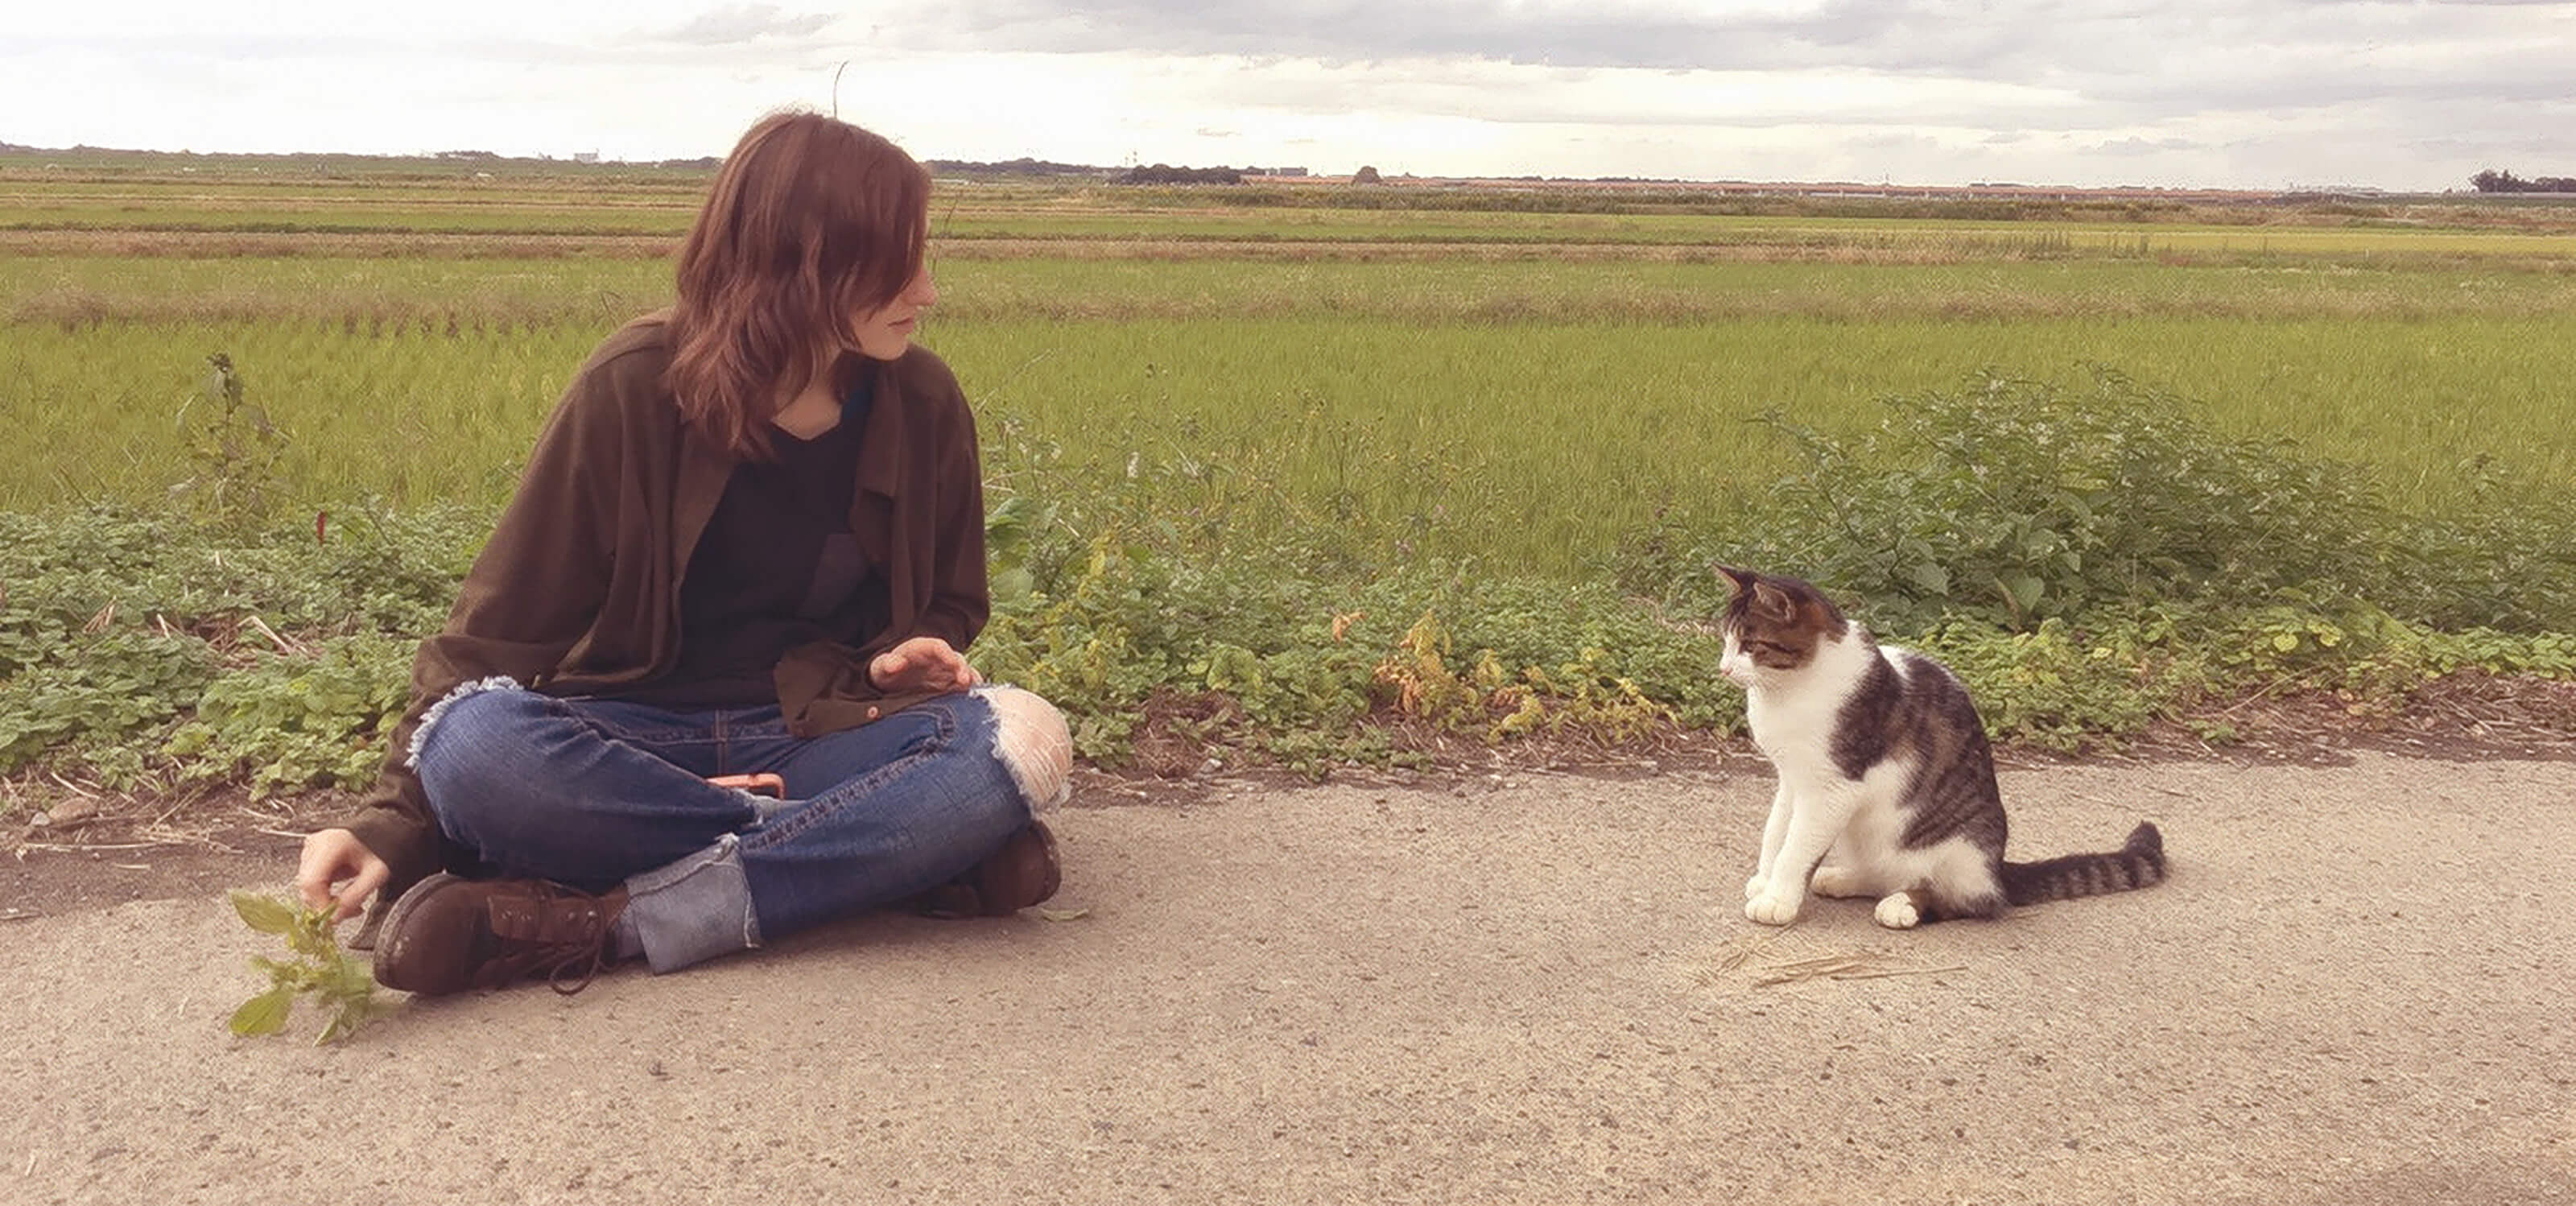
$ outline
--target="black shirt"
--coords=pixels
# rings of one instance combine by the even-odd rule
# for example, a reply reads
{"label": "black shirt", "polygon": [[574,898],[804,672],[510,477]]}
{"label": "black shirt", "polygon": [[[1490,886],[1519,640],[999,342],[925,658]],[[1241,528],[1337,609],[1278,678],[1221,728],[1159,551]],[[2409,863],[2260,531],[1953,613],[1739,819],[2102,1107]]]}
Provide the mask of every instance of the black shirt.
{"label": "black shirt", "polygon": [[662,679],[619,694],[624,698],[680,709],[742,706],[776,702],[773,669],[786,650],[821,639],[861,645],[888,624],[887,586],[879,568],[869,564],[850,528],[856,466],[870,398],[863,379],[845,398],[840,422],[809,440],[780,430],[771,433],[775,461],[738,463],[686,566],[680,600],[682,632],[676,667]]}

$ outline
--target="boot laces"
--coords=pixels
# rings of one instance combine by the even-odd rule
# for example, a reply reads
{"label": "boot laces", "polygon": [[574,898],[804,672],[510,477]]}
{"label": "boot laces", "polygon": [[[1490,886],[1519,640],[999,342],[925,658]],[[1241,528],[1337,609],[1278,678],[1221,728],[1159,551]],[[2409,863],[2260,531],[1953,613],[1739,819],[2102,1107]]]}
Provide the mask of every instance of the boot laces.
{"label": "boot laces", "polygon": [[568,996],[584,990],[609,963],[610,919],[601,898],[548,882],[532,882],[525,898],[494,902],[492,921],[497,948],[473,976],[478,986],[495,987],[542,975],[556,992]]}

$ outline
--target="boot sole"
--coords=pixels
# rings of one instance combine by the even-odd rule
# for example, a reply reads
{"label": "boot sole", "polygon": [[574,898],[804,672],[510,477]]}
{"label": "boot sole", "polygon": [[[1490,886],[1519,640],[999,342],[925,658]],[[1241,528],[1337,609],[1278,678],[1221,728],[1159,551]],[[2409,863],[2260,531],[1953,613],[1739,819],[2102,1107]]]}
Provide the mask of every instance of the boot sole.
{"label": "boot sole", "polygon": [[1029,826],[1041,841],[1048,873],[1037,898],[1029,903],[1034,905],[1052,898],[1061,887],[1062,866],[1055,839],[1050,828],[1043,822],[1033,818]]}
{"label": "boot sole", "polygon": [[1049,827],[1043,822],[1033,818],[1025,828],[1011,839],[1013,844],[1021,842],[1024,837],[1034,837],[1038,844],[1045,874],[1033,897],[1006,906],[998,900],[988,898],[979,900],[982,916],[1007,916],[1052,898],[1061,887],[1061,865],[1055,840]]}
{"label": "boot sole", "polygon": [[1046,872],[1032,898],[1006,906],[991,880],[980,872],[940,885],[910,899],[902,906],[921,916],[944,919],[1010,916],[1053,897],[1061,886],[1061,865],[1052,831],[1042,822],[1032,819],[1028,826],[1013,834],[1004,847],[1006,852],[1033,837],[1038,844]]}

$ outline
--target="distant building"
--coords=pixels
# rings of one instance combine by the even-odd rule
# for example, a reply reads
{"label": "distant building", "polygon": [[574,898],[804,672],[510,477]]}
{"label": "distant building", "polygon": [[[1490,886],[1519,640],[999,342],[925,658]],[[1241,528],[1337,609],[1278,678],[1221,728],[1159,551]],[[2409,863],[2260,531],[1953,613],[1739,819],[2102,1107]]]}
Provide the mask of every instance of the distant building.
{"label": "distant building", "polygon": [[572,160],[577,163],[594,164],[599,162],[599,154],[595,151],[577,152],[573,154]]}

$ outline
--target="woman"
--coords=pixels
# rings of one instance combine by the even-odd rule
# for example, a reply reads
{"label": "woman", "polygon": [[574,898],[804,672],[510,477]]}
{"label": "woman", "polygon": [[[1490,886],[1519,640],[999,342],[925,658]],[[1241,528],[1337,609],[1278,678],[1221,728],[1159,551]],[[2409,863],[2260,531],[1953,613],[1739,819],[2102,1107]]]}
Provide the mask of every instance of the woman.
{"label": "woman", "polygon": [[446,993],[543,974],[574,992],[604,963],[641,955],[660,973],[894,901],[949,914],[1003,914],[1047,898],[1059,879],[1051,837],[1032,814],[1066,794],[1071,748],[1061,716],[1027,691],[986,687],[962,654],[988,618],[980,465],[970,409],[945,365],[909,340],[936,293],[925,263],[928,174],[883,137],[817,114],[786,113],[755,124],[724,164],[680,254],[676,305],[618,330],[583,365],[542,431],[514,497],[464,583],[444,631],[424,643],[378,789],[354,820],[306,839],[296,884],[305,903],[351,916],[376,894],[370,925],[379,982],[420,994]]}

